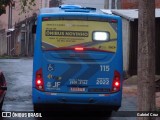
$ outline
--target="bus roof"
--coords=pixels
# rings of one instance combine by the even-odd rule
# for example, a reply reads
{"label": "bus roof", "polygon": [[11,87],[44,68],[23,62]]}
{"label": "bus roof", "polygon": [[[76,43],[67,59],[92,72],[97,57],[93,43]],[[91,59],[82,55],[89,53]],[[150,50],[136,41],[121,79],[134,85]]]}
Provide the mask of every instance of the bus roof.
{"label": "bus roof", "polygon": [[[43,8],[40,10],[40,14],[52,14],[57,13],[55,14],[68,13],[74,13],[72,14],[76,13],[77,15],[77,13],[84,14],[82,13],[86,14],[84,13],[91,14],[108,14],[103,12],[103,11],[95,9],[97,8],[87,7],[83,7],[79,5],[62,5],[58,7],[47,8]],[[116,16],[117,15],[109,14],[108,15]]]}

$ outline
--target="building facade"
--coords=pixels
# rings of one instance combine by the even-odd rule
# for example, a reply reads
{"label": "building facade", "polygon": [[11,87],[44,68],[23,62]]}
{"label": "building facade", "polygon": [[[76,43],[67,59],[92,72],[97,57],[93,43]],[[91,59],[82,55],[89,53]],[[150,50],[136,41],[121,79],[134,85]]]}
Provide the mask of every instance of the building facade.
{"label": "building facade", "polygon": [[[123,54],[124,70],[127,76],[137,75],[137,66],[138,44],[138,10],[136,9],[124,9],[122,10],[112,10],[113,15],[114,14],[122,17],[122,26],[123,32],[122,30],[123,48]],[[156,75],[160,75],[160,49],[159,51],[160,43],[160,9],[156,9],[155,12],[155,48],[155,61],[156,71],[155,69]]]}
{"label": "building facade", "polygon": [[[139,0],[120,0],[121,2],[120,1],[121,7],[121,9],[138,9],[138,4]],[[155,0],[156,4],[155,5],[156,8],[160,8],[160,0]]]}
{"label": "building facade", "polygon": [[66,4],[76,4],[86,7],[92,7],[100,9],[104,9],[104,1],[106,0],[63,0],[63,3]]}
{"label": "building facade", "polygon": [[6,13],[0,16],[0,34],[2,35],[0,38],[0,43],[4,43],[2,44],[0,44],[0,48],[4,47],[2,48],[4,49],[0,49],[0,55],[32,55],[33,53],[34,37],[32,33],[32,26],[35,24],[36,16],[38,13],[40,8],[47,7],[49,7],[49,0],[35,0],[35,6],[31,7],[31,11],[30,9],[26,9],[26,12],[21,13],[21,5],[20,0],[13,0],[14,2],[14,6],[11,5],[6,7]]}

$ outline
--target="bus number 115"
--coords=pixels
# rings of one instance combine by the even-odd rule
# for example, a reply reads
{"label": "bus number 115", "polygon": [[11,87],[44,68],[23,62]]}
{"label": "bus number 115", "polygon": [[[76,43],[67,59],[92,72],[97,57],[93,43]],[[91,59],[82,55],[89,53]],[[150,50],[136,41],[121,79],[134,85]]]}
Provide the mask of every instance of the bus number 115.
{"label": "bus number 115", "polygon": [[103,71],[109,71],[110,69],[111,68],[107,65],[100,65],[100,70]]}

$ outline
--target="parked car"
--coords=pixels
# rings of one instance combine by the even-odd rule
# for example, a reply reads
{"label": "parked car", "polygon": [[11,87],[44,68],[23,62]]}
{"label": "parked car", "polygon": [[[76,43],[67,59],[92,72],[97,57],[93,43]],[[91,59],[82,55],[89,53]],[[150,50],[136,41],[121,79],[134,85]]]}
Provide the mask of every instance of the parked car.
{"label": "parked car", "polygon": [[7,89],[6,82],[4,75],[2,71],[0,71],[0,112],[2,109],[3,103],[6,92]]}

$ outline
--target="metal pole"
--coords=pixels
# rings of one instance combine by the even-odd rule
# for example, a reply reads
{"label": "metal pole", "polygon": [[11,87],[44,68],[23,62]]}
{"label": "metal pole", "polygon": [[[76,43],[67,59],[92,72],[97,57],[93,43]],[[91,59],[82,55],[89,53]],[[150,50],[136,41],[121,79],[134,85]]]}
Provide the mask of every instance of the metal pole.
{"label": "metal pole", "polygon": [[112,0],[109,0],[109,9],[112,9]]}
{"label": "metal pole", "polygon": [[[12,28],[12,2],[10,5],[10,28]],[[11,30],[11,35],[9,39],[10,41],[10,45],[9,49],[10,47],[9,51],[9,55],[11,55],[12,43],[13,43],[12,40],[12,32]]]}
{"label": "metal pole", "polygon": [[104,9],[108,9],[109,7],[109,0],[104,0]]}
{"label": "metal pole", "polygon": [[10,3],[9,5],[8,8],[9,6],[8,17],[8,30],[10,27]]}
{"label": "metal pole", "polygon": [[24,53],[26,57],[27,54],[27,17],[25,15],[25,50]]}
{"label": "metal pole", "polygon": [[[7,54],[10,55],[10,35],[8,36],[7,34]],[[11,15],[10,11],[11,12],[10,8],[11,10],[10,5],[9,3],[9,7],[8,5],[9,8],[8,13],[8,30],[10,27],[10,13]],[[7,30],[8,34],[10,34],[9,31],[8,32]]]}
{"label": "metal pole", "polygon": [[12,5],[11,3],[10,10],[11,11],[10,14],[11,12],[10,17],[10,26],[12,29]]}
{"label": "metal pole", "polygon": [[119,8],[116,6],[118,6],[118,2],[119,1],[115,0],[115,9]]}

